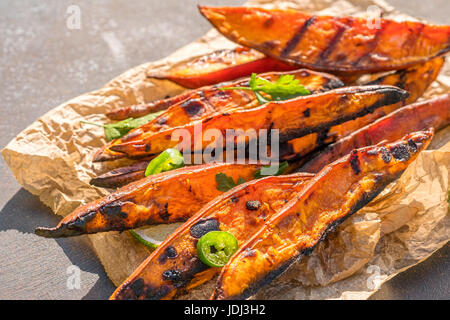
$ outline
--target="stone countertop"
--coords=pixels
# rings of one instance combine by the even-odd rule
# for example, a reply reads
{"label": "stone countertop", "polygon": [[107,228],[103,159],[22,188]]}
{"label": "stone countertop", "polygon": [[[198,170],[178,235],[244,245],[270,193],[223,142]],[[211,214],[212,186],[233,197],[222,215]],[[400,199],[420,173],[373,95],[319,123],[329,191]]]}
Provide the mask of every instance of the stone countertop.
{"label": "stone countertop", "polygon": [[[0,148],[4,147],[9,141],[44,113],[75,96],[97,89],[116,76],[130,68],[145,62],[160,59],[203,35],[211,27],[197,12],[196,4],[200,2],[206,5],[223,5],[225,1],[217,0],[182,0],[182,11],[179,0],[134,0],[131,7],[127,1],[119,0],[70,0],[47,1],[33,0],[16,1],[4,0],[0,2],[0,40],[2,53],[0,57],[1,90],[2,102],[0,106],[3,115],[0,119]],[[107,299],[114,289],[85,237],[52,240],[38,237],[33,234],[34,227],[56,225],[60,218],[56,216],[35,197],[20,187],[1,158],[0,165],[2,191],[0,197],[0,299]],[[377,299],[448,299],[450,290],[450,248],[448,244],[424,262],[410,269],[384,284],[372,298]],[[393,5],[407,12],[437,23],[450,24],[450,2],[446,0],[387,0]],[[75,10],[81,10],[80,29],[70,29],[66,26],[71,5],[76,5]],[[80,270],[80,288],[68,289],[67,282],[76,270]],[[242,4],[242,0],[226,1],[231,6]],[[72,269],[72,264],[80,269]]]}

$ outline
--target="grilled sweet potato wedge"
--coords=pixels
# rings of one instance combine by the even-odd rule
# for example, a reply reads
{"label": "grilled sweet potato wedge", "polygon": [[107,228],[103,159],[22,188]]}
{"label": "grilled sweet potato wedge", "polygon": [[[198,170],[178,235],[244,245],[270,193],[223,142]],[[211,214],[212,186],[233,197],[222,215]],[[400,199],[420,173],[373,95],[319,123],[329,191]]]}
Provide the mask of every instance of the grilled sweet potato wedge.
{"label": "grilled sweet potato wedge", "polygon": [[425,63],[416,65],[406,69],[382,76],[366,84],[367,85],[393,85],[405,90],[410,94],[408,98],[403,101],[376,109],[374,112],[350,121],[332,127],[327,131],[311,134],[288,142],[281,148],[288,153],[282,156],[287,159],[293,159],[300,156],[303,156],[318,148],[338,140],[341,138],[350,134],[362,127],[371,123],[377,119],[407,104],[415,102],[427,89],[437,77],[444,63],[444,58],[436,58]]}
{"label": "grilled sweet potato wedge", "polygon": [[221,270],[218,268],[210,268],[201,262],[198,257],[196,245],[199,238],[204,234],[213,230],[219,230],[231,232],[241,245],[265,223],[263,222],[282,207],[302,189],[304,184],[312,178],[312,174],[297,173],[292,175],[265,178],[249,182],[238,186],[208,203],[194,216],[178,229],[152,253],[114,293],[110,299],[153,299],[170,298],[178,291],[185,291],[208,280]]}
{"label": "grilled sweet potato wedge", "polygon": [[269,56],[310,69],[345,73],[372,72],[402,69],[431,59],[442,55],[450,50],[450,26],[438,26],[409,21],[400,22],[384,19],[380,19],[379,27],[373,26],[365,19],[353,17],[337,17],[312,15],[292,10],[269,10],[253,7],[222,7],[216,8],[199,6],[200,11],[211,23],[217,30],[230,40],[247,47],[253,48]]}
{"label": "grilled sweet potato wedge", "polygon": [[218,190],[215,178],[217,173],[224,173],[235,181],[242,177],[246,182],[253,179],[260,165],[224,164],[208,164],[182,168],[150,176],[128,185],[105,197],[80,207],[66,217],[54,228],[36,228],[35,233],[40,236],[53,238],[74,236],[84,234],[109,231],[119,231],[136,228],[145,225],[185,221],[200,209],[207,202],[224,193]]}
{"label": "grilled sweet potato wedge", "polygon": [[[182,125],[208,116],[215,113],[224,112],[238,108],[250,108],[258,105],[254,92],[241,90],[223,91],[218,88],[228,86],[226,87],[248,86],[249,77],[228,83],[224,83],[219,86],[211,86],[203,87],[197,90],[191,91],[187,94],[181,94],[182,98],[173,97],[171,101],[177,101],[169,106],[166,112],[148,124],[141,128],[145,131],[157,131],[172,126]],[[276,81],[281,75],[288,74],[294,75],[309,91],[313,93],[320,92],[344,86],[344,84],[336,77],[332,75],[312,71],[304,69],[288,72],[290,73],[272,72],[259,75],[270,81]],[[122,114],[128,117],[135,117],[134,111],[139,111],[136,115],[140,116],[145,108],[149,107],[149,114],[154,108],[152,104],[147,104],[140,107],[134,106],[115,111],[118,114]]]}
{"label": "grilled sweet potato wedge", "polygon": [[[204,119],[182,126],[156,132],[143,132],[142,127],[133,130],[125,137],[112,142],[96,154],[94,160],[99,161],[109,160],[108,150],[114,152],[123,153],[123,157],[142,157],[159,153],[182,142],[182,138],[177,141],[171,139],[172,133],[181,128],[195,138],[194,129],[200,129],[203,133],[210,129],[219,130],[223,132],[227,129],[257,130],[266,129],[279,129],[280,141],[283,142],[315,132],[319,132],[334,125],[365,115],[382,106],[399,102],[407,98],[408,93],[401,89],[390,86],[365,86],[363,87],[350,87],[337,89],[313,95],[298,97],[294,99],[278,102],[271,102],[258,107],[210,116]],[[197,141],[191,140],[191,150],[197,151],[201,142],[201,148],[211,145],[211,141]],[[222,141],[223,145],[230,141]],[[231,142],[236,142],[235,136]]]}
{"label": "grilled sweet potato wedge", "polygon": [[244,244],[237,251],[223,268],[217,282],[216,288],[212,296],[213,299],[234,299],[247,298],[280,274],[303,255],[309,253],[322,240],[343,221],[373,199],[390,183],[399,177],[407,167],[429,143],[433,135],[432,130],[413,133],[394,143],[357,149],[350,154],[327,166],[308,182],[300,192],[291,200]]}
{"label": "grilled sweet potato wedge", "polygon": [[383,141],[387,141],[391,142],[401,138],[409,132],[422,130],[433,127],[436,131],[450,125],[450,94],[446,94],[426,101],[416,103],[399,109],[379,119],[375,122],[364,127],[328,146],[307,162],[298,171],[311,172],[317,172],[328,164],[347,154],[353,149],[377,144]]}
{"label": "grilled sweet potato wedge", "polygon": [[273,71],[290,71],[296,68],[279,60],[268,57],[261,53],[255,50],[243,47],[238,47],[233,49],[222,49],[203,56],[198,57],[191,60],[182,62],[166,71],[160,72],[153,72],[151,71],[147,74],[149,78],[163,79],[170,80],[184,87],[193,89],[228,81],[234,80],[243,77],[249,76],[253,73],[263,73]]}

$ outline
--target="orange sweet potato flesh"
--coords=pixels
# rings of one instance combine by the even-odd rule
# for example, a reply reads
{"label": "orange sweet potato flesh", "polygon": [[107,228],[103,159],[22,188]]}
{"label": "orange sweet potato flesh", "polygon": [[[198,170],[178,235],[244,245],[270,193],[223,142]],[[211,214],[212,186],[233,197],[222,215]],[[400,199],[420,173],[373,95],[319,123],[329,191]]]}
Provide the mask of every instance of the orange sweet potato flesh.
{"label": "orange sweet potato flesh", "polygon": [[185,221],[200,209],[207,202],[224,193],[218,190],[215,178],[217,173],[224,173],[235,181],[242,177],[245,181],[254,180],[254,175],[260,166],[245,164],[223,164],[208,164],[182,168],[150,176],[128,185],[100,199],[80,207],[66,217],[54,228],[36,228],[35,233],[40,236],[53,238],[60,237],[67,237],[106,231],[119,231],[136,228],[145,225]]}
{"label": "orange sweet potato flesh", "polygon": [[153,72],[151,71],[147,74],[149,78],[164,79],[170,80],[178,84],[187,88],[193,89],[202,87],[249,76],[253,73],[263,73],[273,71],[287,71],[294,70],[295,67],[278,60],[268,57],[258,51],[243,47],[239,47],[232,49],[224,49],[216,51],[206,55],[182,62],[166,71],[160,72]]}
{"label": "orange sweet potato flesh", "polygon": [[353,149],[363,147],[369,145],[374,145],[386,140],[391,142],[401,138],[409,132],[423,130],[432,127],[436,130],[444,128],[450,124],[450,94],[446,94],[426,101],[416,103],[399,109],[358,130],[347,136],[328,146],[314,157],[304,164],[299,170],[306,172],[317,172],[328,164],[348,153]]}
{"label": "orange sweet potato flesh", "polygon": [[244,244],[236,252],[222,269],[212,299],[240,299],[249,297],[267,283],[273,280],[303,255],[308,253],[343,221],[373,199],[390,183],[398,178],[419,153],[427,147],[433,135],[432,130],[413,133],[394,143],[357,149],[348,155],[327,166],[308,182],[300,192],[272,217]]}
{"label": "orange sweet potato flesh", "polygon": [[283,149],[292,153],[283,155],[287,159],[293,159],[303,156],[320,147],[338,140],[352,133],[362,127],[371,123],[377,119],[390,113],[407,104],[411,104],[421,97],[434,80],[436,79],[444,63],[444,58],[437,58],[424,63],[416,65],[406,69],[382,76],[366,84],[369,85],[394,85],[409,92],[409,97],[403,101],[376,109],[374,112],[350,121],[332,127],[327,131],[316,133],[287,142]]}
{"label": "orange sweet potato flesh", "polygon": [[221,268],[210,268],[201,262],[198,257],[196,245],[199,238],[204,234],[213,230],[229,231],[233,234],[241,246],[254,233],[278,210],[289,200],[302,190],[304,184],[311,179],[314,175],[301,173],[287,176],[269,177],[242,184],[210,202],[178,229],[154,251],[112,295],[110,299],[165,299],[173,297],[177,292],[183,292],[196,286],[210,279],[219,272]]}
{"label": "orange sweet potato flesh", "polygon": [[[289,100],[269,103],[249,109],[239,109],[229,113],[214,114],[204,119],[181,126],[164,130],[143,132],[146,125],[131,131],[126,137],[113,141],[95,155],[95,161],[104,161],[110,159],[108,151],[122,153],[124,157],[142,157],[162,152],[168,148],[175,147],[183,139],[175,140],[171,139],[172,134],[181,128],[193,138],[196,127],[204,133],[210,129],[219,130],[224,133],[226,129],[241,129],[245,132],[250,129],[257,132],[262,129],[279,129],[280,143],[315,132],[319,132],[334,125],[365,115],[382,106],[399,102],[407,98],[408,92],[392,86],[365,86],[361,87],[349,87],[332,90],[322,93],[299,97]],[[196,151],[214,143],[206,139],[199,141],[191,140],[191,150]],[[226,146],[226,141],[222,141],[222,146]],[[202,110],[196,105],[195,110]],[[154,126],[151,122],[148,126]],[[233,138],[232,143],[237,141]]]}
{"label": "orange sweet potato flesh", "polygon": [[354,17],[337,17],[312,15],[292,10],[269,10],[253,7],[220,7],[216,8],[199,6],[200,11],[220,33],[232,41],[257,50],[269,56],[300,66],[315,70],[339,72],[343,73],[374,72],[401,69],[420,63],[445,54],[450,50],[450,26],[438,26],[409,21],[399,22],[386,19],[380,19],[379,28],[369,23],[366,19]]}

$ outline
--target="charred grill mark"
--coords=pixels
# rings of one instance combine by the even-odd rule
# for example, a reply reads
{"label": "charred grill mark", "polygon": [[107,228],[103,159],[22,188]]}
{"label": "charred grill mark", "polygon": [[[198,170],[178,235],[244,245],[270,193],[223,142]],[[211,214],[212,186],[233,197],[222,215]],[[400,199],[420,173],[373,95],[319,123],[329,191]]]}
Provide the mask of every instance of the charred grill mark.
{"label": "charred grill mark", "polygon": [[409,160],[410,156],[408,149],[405,145],[401,144],[402,145],[396,145],[390,148],[390,151],[396,160],[403,161]]}
{"label": "charred grill mark", "polygon": [[239,197],[235,196],[234,195],[231,199],[232,204],[233,203],[237,203],[239,201]]}
{"label": "charred grill mark", "polygon": [[310,116],[310,108],[307,108],[306,110],[302,112],[304,116],[304,117],[309,118]]}
{"label": "charred grill mark", "polygon": [[181,104],[181,108],[191,117],[193,117],[200,114],[204,112],[204,106],[202,102],[197,99],[193,100],[189,100]]}
{"label": "charred grill mark", "polygon": [[198,222],[190,228],[190,233],[192,237],[196,238],[200,238],[207,233],[211,231],[218,231],[219,229],[219,223],[216,219],[212,218],[210,219],[203,219]]}
{"label": "charred grill mark", "polygon": [[361,172],[360,163],[358,155],[358,153],[355,149],[350,156],[350,164],[352,168],[352,169],[355,173],[357,175]]}
{"label": "charred grill mark", "polygon": [[160,216],[163,221],[168,221],[170,217],[170,215],[168,211],[168,203],[165,203],[162,209],[159,214]]}
{"label": "charred grill mark", "polygon": [[178,255],[178,254],[175,248],[171,246],[168,246],[160,256],[157,260],[161,263],[159,264],[164,264],[167,260],[168,259],[173,259],[177,257]]}
{"label": "charred grill mark", "polygon": [[295,48],[298,44],[306,32],[310,25],[311,25],[315,22],[316,18],[316,16],[312,16],[306,20],[304,24],[303,24],[289,41],[288,41],[286,45],[281,52],[281,58],[285,57],[291,53]]}
{"label": "charred grill mark", "polygon": [[380,148],[381,156],[382,160],[386,163],[388,163],[390,162],[392,158],[391,154],[387,148],[383,147]]}
{"label": "charred grill mark", "polygon": [[135,296],[136,297],[138,297],[142,295],[145,284],[143,279],[142,278],[138,278],[131,283],[130,282],[129,287]]}
{"label": "charred grill mark", "polygon": [[128,214],[124,212],[123,213],[122,208],[125,203],[120,201],[117,201],[103,206],[99,208],[100,213],[108,216],[114,219],[115,218],[122,219],[127,218]]}
{"label": "charred grill mark", "polygon": [[261,204],[258,200],[254,200],[252,201],[248,201],[246,202],[246,206],[247,210],[254,211],[258,210],[261,206]]}
{"label": "charred grill mark", "polygon": [[163,280],[174,282],[178,282],[182,280],[181,274],[180,271],[174,269],[170,269],[163,272],[162,276]]}
{"label": "charred grill mark", "polygon": [[418,147],[416,143],[411,139],[409,139],[408,142],[408,151],[412,153],[416,153],[418,149]]}
{"label": "charred grill mark", "polygon": [[342,37],[344,33],[351,25],[353,21],[353,19],[349,18],[350,19],[346,19],[345,23],[336,22],[340,24],[339,25],[338,29],[335,35],[330,41],[327,46],[325,50],[321,52],[316,63],[321,63],[325,61],[328,57],[334,50]]}

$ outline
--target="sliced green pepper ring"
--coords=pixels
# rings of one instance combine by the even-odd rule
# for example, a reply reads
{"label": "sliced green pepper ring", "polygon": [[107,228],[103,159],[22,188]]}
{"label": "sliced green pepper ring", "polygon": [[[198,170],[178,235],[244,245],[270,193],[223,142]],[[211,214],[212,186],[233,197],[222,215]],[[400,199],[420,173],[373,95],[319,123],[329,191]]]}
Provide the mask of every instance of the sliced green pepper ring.
{"label": "sliced green pepper ring", "polygon": [[200,238],[197,244],[197,249],[200,260],[207,265],[213,267],[223,267],[228,261],[233,254],[237,251],[238,247],[238,243],[235,237],[231,233],[223,231],[211,231],[204,235]]}
{"label": "sliced green pepper ring", "polygon": [[163,172],[168,171],[179,168],[184,166],[184,159],[181,153],[176,149],[167,149],[155,158],[151,160],[147,167],[145,172],[145,176],[147,176]]}

